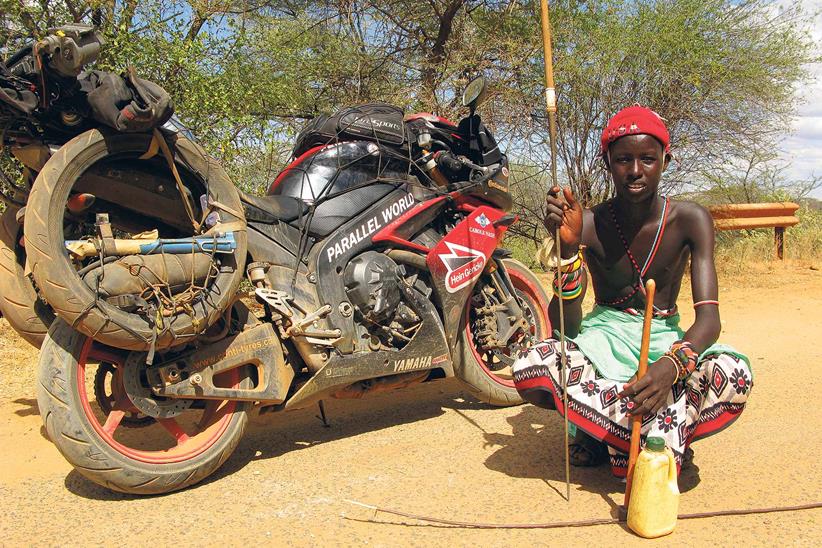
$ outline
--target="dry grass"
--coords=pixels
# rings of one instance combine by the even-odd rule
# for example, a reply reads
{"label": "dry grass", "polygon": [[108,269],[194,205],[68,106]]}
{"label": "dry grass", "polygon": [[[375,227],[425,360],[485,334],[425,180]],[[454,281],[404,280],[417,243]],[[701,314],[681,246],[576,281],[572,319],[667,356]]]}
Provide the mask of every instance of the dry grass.
{"label": "dry grass", "polygon": [[[775,259],[774,229],[760,229],[748,231],[730,231],[717,234],[716,264],[720,276],[734,276],[756,274],[766,274],[779,267],[783,263]],[[801,221],[797,226],[786,229],[784,240],[784,255],[788,264],[806,268],[822,268],[822,212],[803,210],[796,212]]]}

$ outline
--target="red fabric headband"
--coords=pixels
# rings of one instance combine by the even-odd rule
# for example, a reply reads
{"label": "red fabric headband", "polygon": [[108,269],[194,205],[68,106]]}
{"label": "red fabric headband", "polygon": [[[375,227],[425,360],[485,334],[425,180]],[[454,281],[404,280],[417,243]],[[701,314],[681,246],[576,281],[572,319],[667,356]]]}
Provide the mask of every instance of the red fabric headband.
{"label": "red fabric headband", "polygon": [[653,136],[663,144],[666,153],[670,153],[670,135],[667,128],[659,115],[651,109],[637,105],[625,108],[612,117],[603,131],[601,139],[601,153],[606,155],[609,145],[618,139],[627,135],[647,134]]}

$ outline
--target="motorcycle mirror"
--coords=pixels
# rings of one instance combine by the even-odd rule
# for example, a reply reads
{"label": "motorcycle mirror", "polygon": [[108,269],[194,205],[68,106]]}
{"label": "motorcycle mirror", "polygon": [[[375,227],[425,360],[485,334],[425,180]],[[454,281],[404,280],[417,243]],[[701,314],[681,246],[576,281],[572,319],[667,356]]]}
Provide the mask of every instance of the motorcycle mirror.
{"label": "motorcycle mirror", "polygon": [[462,98],[462,105],[470,108],[472,113],[473,113],[476,108],[485,98],[487,88],[485,76],[480,75],[469,82],[464,91]]}

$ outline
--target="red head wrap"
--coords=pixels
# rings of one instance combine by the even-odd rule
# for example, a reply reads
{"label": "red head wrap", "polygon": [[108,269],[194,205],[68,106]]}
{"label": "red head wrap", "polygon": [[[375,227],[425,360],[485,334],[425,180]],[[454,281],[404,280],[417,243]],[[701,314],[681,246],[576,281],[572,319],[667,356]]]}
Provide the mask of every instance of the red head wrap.
{"label": "red head wrap", "polygon": [[611,143],[624,136],[629,135],[645,134],[653,136],[663,144],[666,153],[670,153],[670,135],[661,117],[651,109],[637,105],[625,108],[612,117],[601,135],[601,153],[605,155]]}

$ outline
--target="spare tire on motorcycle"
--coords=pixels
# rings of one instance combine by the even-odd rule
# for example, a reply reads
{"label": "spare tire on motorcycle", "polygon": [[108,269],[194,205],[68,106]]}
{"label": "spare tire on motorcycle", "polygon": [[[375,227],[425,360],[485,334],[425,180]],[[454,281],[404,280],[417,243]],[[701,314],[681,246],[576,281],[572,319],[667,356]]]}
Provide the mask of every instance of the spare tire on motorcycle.
{"label": "spare tire on motorcycle", "polygon": [[29,343],[39,349],[54,317],[43,301],[39,299],[32,285],[25,275],[25,256],[19,242],[23,232],[16,220],[17,209],[7,208],[0,217],[0,289],[0,312],[18,334]]}
{"label": "spare tire on motorcycle", "polygon": [[[28,264],[42,295],[58,316],[78,331],[106,345],[129,350],[159,350],[188,342],[211,326],[230,305],[244,275],[246,248],[245,221],[239,194],[224,170],[198,146],[179,134],[163,134],[164,144],[154,137],[161,133],[116,133],[94,129],[73,138],[51,157],[39,174],[29,195],[24,226]],[[206,248],[188,244],[190,251],[169,256],[157,237],[191,242],[194,236],[214,243]],[[228,252],[215,253],[220,235],[230,235],[234,241]],[[111,253],[121,241],[136,246],[141,254]],[[91,253],[77,255],[67,252],[66,242],[72,240]],[[208,260],[204,267],[201,254],[206,249]],[[118,291],[116,279],[124,280],[122,289]],[[180,185],[169,164],[177,169]]]}

